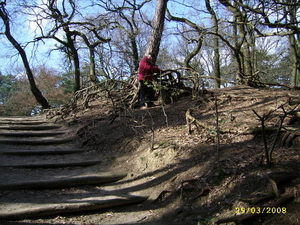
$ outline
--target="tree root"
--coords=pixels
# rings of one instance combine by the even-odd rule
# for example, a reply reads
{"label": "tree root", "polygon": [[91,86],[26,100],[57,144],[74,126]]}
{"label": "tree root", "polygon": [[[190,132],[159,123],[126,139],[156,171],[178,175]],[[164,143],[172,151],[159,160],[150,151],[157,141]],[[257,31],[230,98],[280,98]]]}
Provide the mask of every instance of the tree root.
{"label": "tree root", "polygon": [[196,124],[194,125],[199,126],[207,130],[210,130],[211,128],[205,124],[198,120],[192,116],[192,112],[195,110],[192,108],[188,110],[187,109],[186,116],[186,121],[188,128],[188,133],[191,134],[192,132],[192,127],[191,129],[192,124]]}

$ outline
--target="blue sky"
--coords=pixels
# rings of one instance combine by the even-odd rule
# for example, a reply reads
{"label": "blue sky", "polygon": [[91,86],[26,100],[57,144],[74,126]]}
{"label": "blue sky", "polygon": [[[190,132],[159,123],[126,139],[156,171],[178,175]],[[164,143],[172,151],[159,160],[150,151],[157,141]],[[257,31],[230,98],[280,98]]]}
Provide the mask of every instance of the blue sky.
{"label": "blue sky", "polygon": [[[54,45],[58,42],[51,41],[49,40],[44,42],[46,43],[40,42],[37,46],[33,44],[26,45],[26,52],[32,66],[42,64],[47,65],[51,67],[53,66],[57,68],[61,68],[61,53],[53,51],[49,57],[49,49],[53,49]],[[34,38],[36,26],[34,23],[30,23],[27,19],[35,19],[29,16],[25,16],[19,13],[14,13],[12,19],[13,19],[12,28],[12,32],[15,38],[23,45]],[[1,66],[0,71],[4,74],[11,72],[11,69],[18,66],[22,68],[22,64],[17,54],[17,51],[13,48],[4,35],[0,35],[0,46],[2,50],[0,53],[0,60]],[[181,0],[170,0],[168,3],[169,8],[175,16],[193,16],[194,18],[200,15],[191,15],[189,12],[190,8],[183,6],[191,1]],[[152,1],[152,2],[148,4],[147,14],[151,17],[155,12],[156,1]],[[172,22],[168,24],[166,28],[170,29],[176,24]],[[84,9],[90,14],[91,12],[91,8]],[[81,7],[85,8],[87,6],[81,4]],[[200,4],[201,1],[193,1]],[[38,55],[38,57],[31,57],[34,55]],[[1,32],[4,30],[2,28]],[[0,24],[2,24],[1,20]]]}

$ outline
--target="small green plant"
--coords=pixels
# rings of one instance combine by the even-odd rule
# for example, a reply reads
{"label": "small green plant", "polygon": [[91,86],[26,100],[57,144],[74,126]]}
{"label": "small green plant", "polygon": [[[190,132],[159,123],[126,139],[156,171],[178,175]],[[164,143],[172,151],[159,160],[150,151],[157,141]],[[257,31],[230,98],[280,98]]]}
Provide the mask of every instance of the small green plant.
{"label": "small green plant", "polygon": [[146,160],[144,159],[146,158],[141,156],[140,159],[142,161]]}
{"label": "small green plant", "polygon": [[199,222],[198,220],[197,225],[206,225],[211,224],[211,223],[214,218],[215,217],[210,217],[206,218],[202,218]]}

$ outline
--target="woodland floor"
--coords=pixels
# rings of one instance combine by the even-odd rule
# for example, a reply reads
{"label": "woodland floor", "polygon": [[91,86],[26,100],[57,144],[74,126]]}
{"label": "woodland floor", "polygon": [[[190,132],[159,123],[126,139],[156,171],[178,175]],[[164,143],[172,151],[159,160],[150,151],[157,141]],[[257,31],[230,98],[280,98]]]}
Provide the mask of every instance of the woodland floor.
{"label": "woodland floor", "polygon": [[[274,198],[255,205],[247,203],[246,199],[254,199],[274,192],[267,178],[267,174],[283,174],[292,175],[293,179],[279,186],[281,196],[292,194],[294,199],[276,208],[277,212],[272,213],[245,221],[241,224],[277,224],[281,225],[294,224],[300,224],[300,179],[299,175],[300,161],[300,147],[295,143],[291,146],[282,146],[282,138],[286,132],[281,132],[272,157],[272,167],[267,169],[264,154],[264,147],[261,132],[254,133],[248,131],[261,125],[253,110],[262,115],[271,112],[265,127],[273,127],[278,124],[280,116],[284,113],[279,107],[283,104],[286,111],[292,110],[295,106],[288,106],[288,95],[300,98],[299,91],[291,91],[275,89],[257,89],[241,86],[237,86],[229,88],[212,91],[200,98],[185,97],[163,107],[158,106],[144,110],[137,109],[129,110],[119,110],[117,117],[113,117],[113,109],[109,100],[101,99],[91,100],[87,109],[74,111],[63,121],[57,116],[58,123],[69,123],[70,128],[77,132],[82,147],[89,154],[93,154],[102,159],[101,171],[110,171],[127,172],[128,176],[114,185],[120,189],[126,190],[149,196],[148,200],[139,205],[126,206],[78,214],[14,221],[7,221],[3,224],[19,224],[23,225],[32,224],[105,224],[184,225],[212,224],[221,218],[229,217],[237,215],[242,207],[246,209],[253,207],[262,209],[278,200]],[[189,108],[194,108],[192,115],[199,121],[207,125],[209,129],[191,124],[192,131],[190,135],[186,121],[186,113]],[[216,124],[216,103],[218,108],[220,134],[218,147],[218,142]],[[268,147],[272,144],[276,132],[267,132]],[[216,157],[219,148],[219,163]],[[284,120],[285,125],[291,116]],[[298,129],[298,123],[293,126]]]}

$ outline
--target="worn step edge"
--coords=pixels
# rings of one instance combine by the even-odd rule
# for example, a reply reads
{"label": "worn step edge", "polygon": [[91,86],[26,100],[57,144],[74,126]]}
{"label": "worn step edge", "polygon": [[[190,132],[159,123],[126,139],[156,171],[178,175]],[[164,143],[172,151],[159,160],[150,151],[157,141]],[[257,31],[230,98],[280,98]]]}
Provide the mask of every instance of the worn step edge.
{"label": "worn step edge", "polygon": [[13,150],[0,152],[0,153],[8,155],[39,155],[56,154],[66,154],[79,153],[85,151],[81,149],[48,149],[46,150]]}
{"label": "worn step edge", "polygon": [[0,118],[0,125],[5,125],[3,124],[10,125],[36,125],[49,124],[49,122],[44,121],[40,121],[24,120],[1,120]]}
{"label": "worn step edge", "polygon": [[0,129],[7,130],[45,130],[58,129],[62,127],[61,125],[0,125]]}
{"label": "worn step edge", "polygon": [[47,162],[36,163],[18,164],[1,164],[0,167],[6,167],[23,168],[50,168],[69,167],[73,167],[84,166],[88,166],[95,165],[101,163],[101,161],[99,160],[85,160],[87,161],[69,162],[55,162],[51,163]]}
{"label": "worn step edge", "polygon": [[32,209],[28,209],[24,208],[18,211],[12,212],[0,213],[0,219],[14,220],[19,219],[34,218],[47,216],[58,215],[69,213],[82,212],[102,209],[114,207],[131,204],[137,204],[146,201],[148,198],[148,196],[129,196],[125,197],[114,197],[113,199],[105,200],[97,200],[89,202],[75,203],[51,204],[53,205],[40,205],[39,207]]}
{"label": "worn step edge", "polygon": [[8,139],[10,138],[4,139],[0,139],[0,144],[7,144],[26,145],[49,145],[64,144],[70,142],[75,141],[75,137],[70,137],[66,138],[43,138],[35,139],[31,138],[25,139],[27,138],[21,139],[14,138]]}
{"label": "worn step edge", "polygon": [[42,137],[53,136],[65,134],[65,132],[61,131],[44,132],[38,131],[29,131],[27,132],[0,132],[0,136],[11,137]]}
{"label": "worn step edge", "polygon": [[28,121],[44,121],[45,119],[45,117],[43,116],[1,116],[0,119],[0,121],[25,121],[23,120]]}
{"label": "worn step edge", "polygon": [[113,182],[115,182],[122,179],[128,175],[126,174],[117,174],[103,173],[101,174],[90,175],[86,175],[71,177],[67,177],[51,179],[40,180],[22,181],[17,181],[13,183],[1,184],[0,185],[0,190],[32,190],[51,189],[64,188],[81,186],[88,185],[98,185]]}

